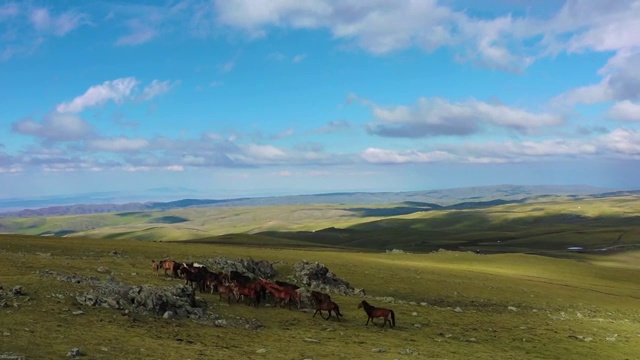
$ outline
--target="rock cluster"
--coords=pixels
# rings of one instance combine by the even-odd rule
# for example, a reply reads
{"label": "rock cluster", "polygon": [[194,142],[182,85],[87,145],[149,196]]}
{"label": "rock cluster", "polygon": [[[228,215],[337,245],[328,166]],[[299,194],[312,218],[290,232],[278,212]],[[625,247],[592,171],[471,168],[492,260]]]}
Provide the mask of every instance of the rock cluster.
{"label": "rock cluster", "polygon": [[200,319],[204,317],[204,312],[202,308],[196,304],[195,294],[192,288],[184,285],[180,285],[173,287],[160,288],[149,286],[132,286],[110,282],[105,282],[84,293],[77,295],[76,298],[79,304],[89,306],[110,308],[120,310],[126,310],[144,315],[150,314],[162,316],[167,312],[172,312],[177,317],[188,317],[194,319]]}
{"label": "rock cluster", "polygon": [[327,293],[335,293],[345,295],[349,295],[363,293],[363,289],[356,289],[343,279],[340,278],[328,269],[324,264],[317,262],[308,262],[304,260],[293,265],[294,273],[293,277],[297,283],[309,288],[315,290]]}
{"label": "rock cluster", "polygon": [[275,277],[277,273],[274,267],[274,263],[266,260],[260,260],[256,261],[251,258],[230,259],[223,256],[222,256],[204,261],[208,268],[228,273],[232,271],[236,271],[253,278],[261,278],[270,279]]}

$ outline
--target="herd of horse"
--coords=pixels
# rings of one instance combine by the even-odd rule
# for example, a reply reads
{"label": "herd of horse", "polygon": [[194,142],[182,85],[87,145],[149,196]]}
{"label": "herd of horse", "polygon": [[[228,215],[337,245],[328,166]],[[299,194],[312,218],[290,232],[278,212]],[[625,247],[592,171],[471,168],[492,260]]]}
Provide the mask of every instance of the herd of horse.
{"label": "herd of horse", "polygon": [[[293,301],[300,310],[302,299],[299,286],[279,280],[273,281],[261,278],[255,279],[233,270],[228,272],[212,271],[202,264],[180,262],[168,259],[158,261],[152,260],[152,267],[156,276],[160,276],[160,271],[163,271],[165,276],[184,279],[186,285],[190,285],[193,289],[198,288],[201,293],[208,292],[212,294],[218,292],[220,300],[225,300],[231,305],[231,299],[235,298],[236,302],[247,301],[247,305],[259,306],[261,302],[267,302],[269,297],[275,306],[291,308]],[[333,313],[339,322],[343,316],[337,303],[332,300],[329,294],[312,290],[309,296],[315,308],[314,316],[319,313],[323,319],[328,320]],[[367,325],[376,318],[384,318],[383,328],[388,321],[390,327],[395,327],[395,312],[390,309],[373,306],[363,299],[358,305],[358,309],[363,309],[367,315]],[[328,312],[328,317],[324,317],[322,311]]]}

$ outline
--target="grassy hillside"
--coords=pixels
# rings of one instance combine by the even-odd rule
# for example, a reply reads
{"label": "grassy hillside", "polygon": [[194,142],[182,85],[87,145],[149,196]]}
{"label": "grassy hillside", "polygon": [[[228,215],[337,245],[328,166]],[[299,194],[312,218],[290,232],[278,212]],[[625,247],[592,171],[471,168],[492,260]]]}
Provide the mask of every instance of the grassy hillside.
{"label": "grassy hillside", "polygon": [[[26,355],[28,359],[62,358],[70,348],[77,347],[90,359],[146,359],[150,358],[181,359],[225,358],[230,359],[411,359],[588,359],[593,358],[632,359],[640,352],[640,289],[636,281],[640,276],[640,252],[628,252],[610,255],[574,254],[571,260],[520,254],[478,255],[472,253],[442,251],[429,254],[392,254],[325,249],[283,249],[284,243],[269,247],[273,239],[262,238],[262,243],[243,244],[259,238],[245,235],[235,238],[235,245],[2,235],[0,239],[0,260],[5,270],[0,273],[0,284],[7,290],[21,284],[28,295],[9,299],[9,307],[0,307],[0,352]],[[216,312],[228,318],[236,316],[258,319],[264,326],[257,330],[206,326],[184,319],[164,319],[153,316],[128,317],[115,310],[79,306],[72,295],[81,291],[85,285],[61,282],[35,274],[44,269],[103,278],[109,276],[126,283],[166,286],[177,282],[152,275],[149,259],[169,257],[184,260],[207,259],[219,255],[280,261],[279,269],[286,274],[294,263],[303,259],[323,262],[336,274],[373,297],[394,297],[386,301],[370,300],[373,304],[392,308],[397,312],[397,329],[365,327],[366,315],[356,308],[359,296],[334,296],[346,318],[341,322],[312,318],[310,313],[274,308],[253,308],[240,304],[228,306],[209,294],[198,295]],[[234,236],[228,235],[228,242],[234,242]],[[72,315],[77,310],[85,311],[80,315]],[[383,348],[387,352],[371,352]]]}
{"label": "grassy hillside", "polygon": [[640,199],[636,194],[618,197],[573,199],[543,198],[536,201],[515,204],[474,206],[458,206],[454,209],[437,207],[432,204],[413,202],[400,204],[360,205],[298,205],[210,208],[192,208],[161,211],[135,212],[47,217],[0,219],[1,232],[35,235],[49,235],[98,238],[167,241],[189,240],[197,242],[229,243],[229,234],[243,234],[243,242],[260,244],[265,236],[273,244],[285,246],[329,246],[365,250],[381,250],[397,248],[415,252],[427,252],[441,248],[487,252],[543,252],[551,254],[565,251],[567,247],[578,246],[590,251],[605,249],[610,250],[634,248],[640,241]]}

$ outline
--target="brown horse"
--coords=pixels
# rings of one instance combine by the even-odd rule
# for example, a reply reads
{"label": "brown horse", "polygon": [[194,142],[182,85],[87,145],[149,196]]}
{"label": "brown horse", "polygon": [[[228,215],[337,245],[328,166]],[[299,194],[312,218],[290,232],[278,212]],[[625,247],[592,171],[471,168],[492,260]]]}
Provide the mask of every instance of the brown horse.
{"label": "brown horse", "polygon": [[391,327],[395,327],[395,315],[393,310],[384,308],[378,308],[371,305],[363,299],[358,305],[358,309],[363,308],[368,317],[366,325],[371,321],[375,326],[374,318],[385,318],[382,327],[384,327],[388,321]]}
{"label": "brown horse", "polygon": [[[334,302],[330,300],[326,301],[315,301],[315,306],[316,310],[314,313],[313,318],[318,312],[323,319],[328,320],[331,316],[332,311],[334,312],[338,321],[340,321],[340,317],[344,316],[340,313],[339,306]],[[328,311],[328,315],[325,319],[322,314],[322,310]]]}
{"label": "brown horse", "polygon": [[160,267],[159,263],[152,259],[151,261],[152,263],[152,267],[153,271],[155,274],[155,276],[159,276],[159,274],[158,272]]}
{"label": "brown horse", "polygon": [[[230,305],[231,303],[231,297],[234,292],[231,286],[225,285],[218,283],[216,286],[216,290],[218,291],[219,295],[219,299],[222,300],[224,295],[225,297],[226,295],[227,301]],[[212,286],[211,292],[213,295],[213,288]]]}
{"label": "brown horse", "polygon": [[171,271],[173,278],[178,277],[178,271],[180,264],[172,260],[168,260],[164,259],[166,260],[161,260],[159,263],[159,268],[164,270],[164,275],[166,276],[167,275],[167,271]]}
{"label": "brown horse", "polygon": [[314,302],[322,302],[331,301],[331,297],[328,294],[320,292],[313,290],[310,294],[311,297]]}

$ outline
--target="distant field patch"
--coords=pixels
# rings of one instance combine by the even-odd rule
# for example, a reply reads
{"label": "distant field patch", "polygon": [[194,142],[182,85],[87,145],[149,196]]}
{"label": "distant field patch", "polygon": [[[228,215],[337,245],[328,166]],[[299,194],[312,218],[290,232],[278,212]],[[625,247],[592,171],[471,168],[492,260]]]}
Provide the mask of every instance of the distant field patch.
{"label": "distant field patch", "polygon": [[116,213],[115,216],[125,217],[136,216],[149,217],[150,215],[141,211],[131,211],[127,212]]}
{"label": "distant field patch", "polygon": [[189,219],[183,217],[177,216],[164,216],[155,218],[149,220],[148,223],[153,223],[172,224],[181,223],[189,221]]}

